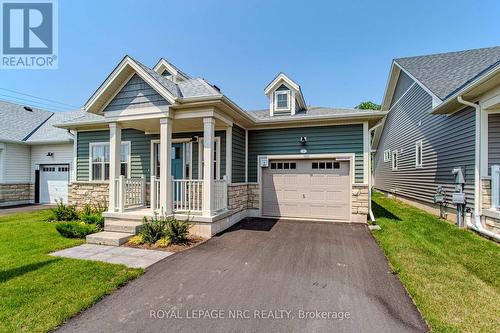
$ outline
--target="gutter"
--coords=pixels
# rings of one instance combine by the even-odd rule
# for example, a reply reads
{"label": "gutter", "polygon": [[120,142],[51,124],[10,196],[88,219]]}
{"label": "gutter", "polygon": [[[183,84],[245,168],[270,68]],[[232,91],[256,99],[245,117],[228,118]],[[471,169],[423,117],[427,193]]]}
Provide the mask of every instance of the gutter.
{"label": "gutter", "polygon": [[457,95],[457,101],[461,104],[475,108],[475,156],[474,199],[474,215],[473,222],[466,222],[468,228],[472,229],[485,236],[495,239],[496,241],[500,241],[500,235],[490,231],[484,228],[481,222],[481,216],[480,212],[481,202],[480,171],[480,157],[481,132],[480,134],[481,126],[481,116],[482,118],[481,107],[479,104],[470,102],[463,99],[462,95]]}

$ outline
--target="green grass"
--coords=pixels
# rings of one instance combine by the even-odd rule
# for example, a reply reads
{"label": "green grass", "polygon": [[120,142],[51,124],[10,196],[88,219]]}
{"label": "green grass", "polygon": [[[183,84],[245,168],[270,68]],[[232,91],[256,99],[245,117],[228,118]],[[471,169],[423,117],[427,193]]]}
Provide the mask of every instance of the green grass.
{"label": "green grass", "polygon": [[500,324],[500,246],[494,242],[483,238],[468,230],[460,230],[451,224],[400,201],[384,197],[380,192],[373,195],[373,211],[382,230],[372,232],[390,261],[391,268],[397,273],[433,332],[498,332]]}
{"label": "green grass", "polygon": [[143,270],[129,269],[124,266],[89,261],[61,258],[49,256],[49,252],[81,244],[83,240],[66,239],[59,235],[55,228],[55,224],[44,222],[49,213],[48,211],[39,211],[35,212],[0,217],[0,332],[45,332],[54,328],[83,309],[89,306],[127,281],[140,275]]}

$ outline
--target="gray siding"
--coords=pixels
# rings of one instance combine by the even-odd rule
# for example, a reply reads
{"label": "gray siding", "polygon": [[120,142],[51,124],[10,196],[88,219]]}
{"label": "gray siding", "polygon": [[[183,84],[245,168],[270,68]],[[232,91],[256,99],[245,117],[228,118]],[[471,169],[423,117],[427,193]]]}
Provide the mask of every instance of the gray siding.
{"label": "gray siding", "polygon": [[169,105],[169,102],[167,101],[136,74],[134,74],[121,90],[108,105],[103,111],[110,111],[130,109],[141,107],[147,107]]}
{"label": "gray siding", "polygon": [[[345,125],[318,127],[307,127],[282,129],[260,130],[249,131],[248,182],[257,182],[257,155],[265,155],[299,154],[302,148],[306,148],[308,154],[329,153],[355,153],[355,177],[356,183],[363,183],[363,127],[360,123],[356,125]],[[307,144],[305,147],[299,142],[301,136],[307,136]]]}
{"label": "gray siding", "polygon": [[[159,135],[147,135],[140,131],[132,129],[124,129],[122,132],[122,141],[131,141],[131,177],[138,178],[144,175],[148,180],[150,176],[151,160],[151,140],[159,140]],[[109,131],[94,131],[90,132],[79,132],[77,146],[77,181],[89,181],[89,144],[92,142],[109,142]],[[221,155],[220,172],[221,176],[225,175],[226,169],[226,138],[225,131],[216,131],[215,135],[221,138]],[[198,179],[198,143],[193,144],[193,179]],[[194,132],[192,133],[174,133],[172,138],[190,138],[195,135],[202,136],[203,132]]]}
{"label": "gray siding", "polygon": [[[454,167],[462,166],[466,168],[466,194],[469,206],[473,206],[474,170],[474,161],[475,120],[473,110],[469,108],[460,111],[450,116],[433,115],[429,113],[432,107],[432,98],[416,83],[406,93],[391,109],[386,119],[384,128],[374,161],[375,187],[383,191],[392,192],[429,203],[433,203],[433,196],[438,185],[442,185],[449,196],[454,191],[453,176],[451,172]],[[392,161],[384,162],[383,156],[385,149],[393,151],[397,149],[399,156],[399,165],[398,170],[392,170]],[[415,167],[415,145],[418,140],[423,140],[423,165],[420,169]]]}
{"label": "gray siding", "polygon": [[489,114],[488,117],[488,174],[491,174],[491,166],[497,164],[495,165],[500,165],[500,114]]}
{"label": "gray siding", "polygon": [[245,130],[235,125],[234,125],[232,129],[232,182],[235,183],[245,182],[245,138]]}
{"label": "gray siding", "polygon": [[404,93],[414,82],[406,73],[401,70],[396,85],[392,100],[390,106],[392,107]]}

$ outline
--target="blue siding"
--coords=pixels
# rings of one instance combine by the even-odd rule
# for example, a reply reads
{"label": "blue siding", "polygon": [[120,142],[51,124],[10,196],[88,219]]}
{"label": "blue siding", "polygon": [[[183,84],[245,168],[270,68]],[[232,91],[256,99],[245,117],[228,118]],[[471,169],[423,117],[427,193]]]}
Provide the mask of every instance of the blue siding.
{"label": "blue siding", "polygon": [[234,124],[232,131],[232,182],[235,183],[245,182],[245,146],[245,141],[246,139],[245,134],[245,130],[235,125]]}

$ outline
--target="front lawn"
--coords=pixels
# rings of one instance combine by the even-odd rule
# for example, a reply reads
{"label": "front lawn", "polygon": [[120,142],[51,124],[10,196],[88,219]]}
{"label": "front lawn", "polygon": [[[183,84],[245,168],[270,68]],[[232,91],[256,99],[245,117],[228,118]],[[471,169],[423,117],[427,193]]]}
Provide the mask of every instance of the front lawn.
{"label": "front lawn", "polygon": [[84,240],[65,239],[55,230],[55,224],[44,222],[50,211],[37,211],[35,212],[4,216],[0,218],[0,332],[45,332],[56,327],[81,310],[89,306],[127,281],[138,276],[142,271],[121,266],[89,261],[62,258],[49,256],[49,252],[81,244]]}
{"label": "front lawn", "polygon": [[428,322],[433,332],[491,332],[498,331],[500,324],[499,308],[500,304],[500,246],[494,242],[483,238],[470,231],[458,229],[454,226],[430,214],[396,200],[387,198],[380,193],[373,193],[373,211],[382,229],[373,233],[389,260],[392,269],[396,272],[415,302],[424,317]]}

